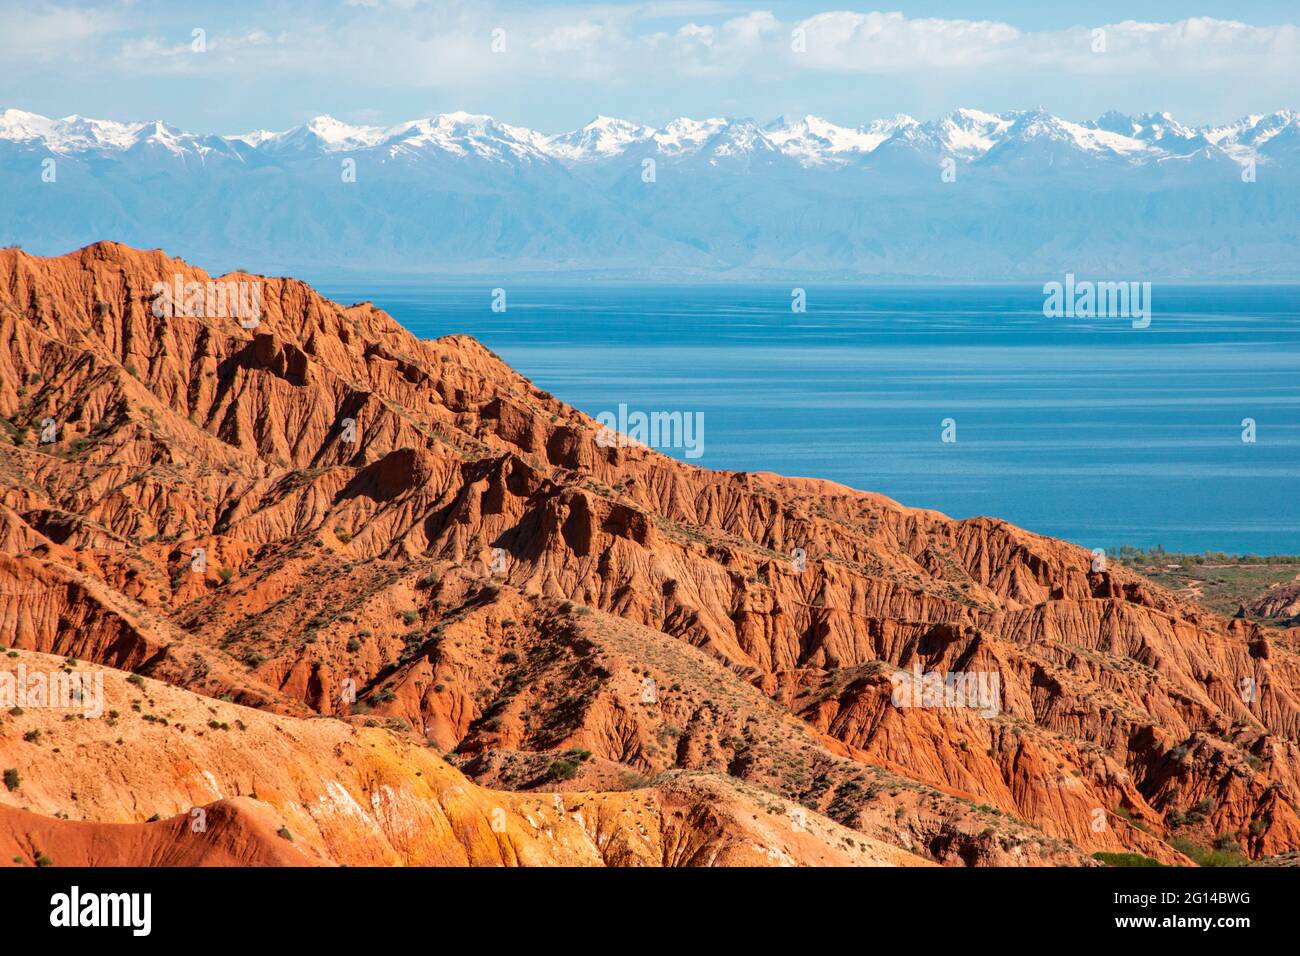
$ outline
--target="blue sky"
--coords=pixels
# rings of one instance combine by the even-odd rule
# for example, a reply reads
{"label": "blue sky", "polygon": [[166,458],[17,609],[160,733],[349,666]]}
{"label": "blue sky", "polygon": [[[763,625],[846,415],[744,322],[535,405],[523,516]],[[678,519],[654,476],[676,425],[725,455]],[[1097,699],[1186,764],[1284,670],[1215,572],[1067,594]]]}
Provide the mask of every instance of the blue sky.
{"label": "blue sky", "polygon": [[[1194,125],[1300,105],[1300,10],[1294,2],[1136,0],[1072,3],[930,0],[877,7],[820,2],[755,3],[726,0],[664,0],[640,3],[439,2],[435,0],[346,0],[256,3],[125,0],[91,3],[0,0],[0,107],[126,120],[163,119],[193,131],[224,133],[286,128],[324,112],[355,123],[388,123],[454,110],[489,113],[505,121],[553,133],[581,125],[598,113],[659,125],[679,115],[773,117],[809,112],[849,126],[905,111],[925,120],[962,105],[994,111],[1040,105],[1069,119],[1091,118],[1112,107],[1127,112],[1166,110]],[[504,51],[492,52],[493,30],[504,30]],[[204,30],[205,50],[194,50],[195,29]],[[1104,30],[1105,50],[1094,50],[1096,29]],[[803,30],[803,50],[794,50],[796,31]]]}

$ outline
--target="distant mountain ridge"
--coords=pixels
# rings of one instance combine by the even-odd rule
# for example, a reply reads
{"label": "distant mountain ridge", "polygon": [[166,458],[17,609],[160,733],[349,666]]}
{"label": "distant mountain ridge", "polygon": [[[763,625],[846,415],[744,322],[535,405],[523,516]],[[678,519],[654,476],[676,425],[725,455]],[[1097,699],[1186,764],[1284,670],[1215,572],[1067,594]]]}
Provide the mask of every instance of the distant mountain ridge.
{"label": "distant mountain ridge", "polygon": [[[188,132],[161,121],[126,123],[75,116],[55,119],[9,108],[0,113],[0,184],[12,200],[0,240],[55,254],[107,233],[232,267],[245,256],[314,274],[348,271],[466,274],[569,271],[625,275],[750,278],[785,276],[984,280],[1053,278],[1067,271],[1151,278],[1294,279],[1294,223],[1300,216],[1300,112],[1281,110],[1218,126],[1190,127],[1166,112],[1129,115],[1114,111],[1077,123],[1038,109],[993,113],[964,108],[927,122],[903,114],[850,128],[810,115],[759,123],[749,118],[677,119],[659,128],[601,115],[578,130],[551,135],[476,114],[453,112],[387,126],[351,125],[325,115],[284,131],[221,136]],[[355,183],[339,172],[351,159]]]}
{"label": "distant mountain ridge", "polygon": [[551,135],[498,121],[490,116],[455,111],[387,126],[351,125],[326,114],[281,132],[259,131],[222,137],[186,132],[160,121],[128,123],[74,116],[55,119],[10,108],[0,113],[0,140],[43,147],[60,154],[127,151],[147,143],[202,158],[226,155],[244,159],[308,150],[334,154],[384,148],[394,157],[416,146],[501,158],[537,155],[568,162],[610,159],[648,142],[662,154],[727,151],[729,145],[747,141],[750,149],[775,149],[788,156],[814,164],[869,154],[888,140],[924,140],[943,153],[967,160],[979,159],[1005,138],[1052,137],[1069,141],[1080,150],[1137,161],[1149,161],[1209,149],[1244,158],[1275,158],[1268,145],[1286,131],[1300,128],[1300,113],[1288,110],[1247,116],[1232,124],[1194,128],[1183,125],[1167,112],[1130,115],[1111,110],[1092,122],[1073,123],[1040,109],[992,113],[963,108],[926,123],[904,114],[849,128],[815,116],[781,117],[761,127],[748,119],[681,117],[659,128],[601,115],[577,130]]}

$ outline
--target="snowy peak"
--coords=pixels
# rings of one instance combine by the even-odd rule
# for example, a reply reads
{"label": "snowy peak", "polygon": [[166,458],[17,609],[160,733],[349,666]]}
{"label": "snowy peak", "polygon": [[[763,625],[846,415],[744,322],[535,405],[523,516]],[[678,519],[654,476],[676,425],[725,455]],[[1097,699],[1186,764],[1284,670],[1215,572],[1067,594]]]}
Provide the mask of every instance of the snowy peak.
{"label": "snowy peak", "polygon": [[[1144,159],[1152,160],[1165,157],[1163,151],[1154,150],[1131,133],[1136,124],[1129,123],[1129,132],[1118,132],[1111,128],[1104,128],[1096,123],[1081,124],[1068,121],[1039,108],[1020,113],[1000,135],[994,145],[985,152],[982,161],[989,164],[1033,159],[1037,161],[1046,155],[1054,163],[1057,157],[1078,161],[1119,159],[1125,161]],[[1119,125],[1113,116],[1106,119],[1109,126]]]}
{"label": "snowy peak", "polygon": [[472,155],[495,160],[540,156],[547,138],[533,131],[500,123],[489,115],[452,112],[390,126],[351,125],[326,114],[316,117],[305,124],[279,133],[261,131],[230,137],[257,150],[273,154],[295,153],[314,154],[347,153],[382,148],[391,155],[412,157],[428,151],[440,152],[462,157]]}
{"label": "snowy peak", "polygon": [[652,138],[659,152],[670,156],[696,151],[728,125],[728,121],[720,118],[713,118],[700,121],[684,117],[672,121],[661,129],[656,131]]}
{"label": "snowy peak", "polygon": [[746,157],[754,155],[766,155],[771,156],[780,154],[776,144],[766,136],[762,130],[752,119],[730,121],[705,143],[705,149],[712,157]]}
{"label": "snowy peak", "polygon": [[390,155],[415,158],[426,153],[444,153],[456,157],[475,157],[493,162],[530,161],[547,158],[547,137],[535,131],[502,123],[487,115],[462,112],[451,112],[389,128],[383,142]]}
{"label": "snowy peak", "polygon": [[875,120],[869,126],[852,128],[840,126],[819,117],[808,115],[795,119],[781,117],[764,127],[764,133],[783,153],[810,164],[842,161],[869,153],[900,129],[917,125],[917,121],[908,116],[901,114],[892,120]]}
{"label": "snowy peak", "polygon": [[1147,113],[1130,116],[1112,110],[1104,114],[1095,121],[1082,125],[1100,131],[1113,133],[1183,154],[1211,145],[1211,141],[1201,132],[1178,122],[1169,112]]}
{"label": "snowy peak", "polygon": [[55,153],[129,148],[135,144],[142,130],[155,124],[141,123],[123,123],[92,119],[76,115],[55,119],[15,109],[6,109],[0,115],[0,139],[40,145]]}
{"label": "snowy peak", "polygon": [[279,133],[266,133],[248,134],[234,138],[253,146],[249,139],[256,139],[256,147],[265,149],[271,152],[316,152],[325,153],[344,152],[373,147],[383,140],[386,131],[383,127],[355,126],[342,122],[327,114],[323,114],[312,119],[305,124]]}
{"label": "snowy peak", "polygon": [[274,132],[266,130],[257,130],[248,133],[222,137],[229,142],[239,142],[251,147],[256,148],[269,141],[274,139],[278,134]]}
{"label": "snowy peak", "polygon": [[314,118],[305,126],[305,130],[314,137],[330,152],[374,146],[384,138],[385,131],[382,127],[354,126],[340,121],[326,114]]}
{"label": "snowy peak", "polygon": [[1274,161],[1279,161],[1285,158],[1295,159],[1300,157],[1300,118],[1293,118],[1290,122],[1272,131],[1270,135],[1258,147],[1258,154]]}
{"label": "snowy peak", "polygon": [[1149,142],[1158,142],[1164,139],[1174,139],[1188,141],[1196,139],[1199,135],[1197,131],[1180,123],[1168,111],[1158,113],[1147,113],[1134,117],[1134,126],[1131,135]]}
{"label": "snowy peak", "polygon": [[945,152],[956,157],[971,159],[981,156],[989,151],[1015,122],[1012,115],[993,114],[971,109],[958,109],[935,123],[925,124]]}
{"label": "snowy peak", "polygon": [[648,144],[660,155],[670,158],[683,157],[698,154],[713,158],[734,157],[777,152],[777,146],[754,121],[747,119],[710,118],[703,121],[681,116],[658,129],[608,117],[600,117],[580,130],[552,138],[548,141],[553,153],[561,158],[586,160],[618,157],[636,145]]}
{"label": "snowy peak", "polygon": [[183,131],[160,120],[146,122],[126,123],[89,118],[75,115],[54,119],[15,109],[0,111],[0,142],[9,141],[31,148],[43,148],[57,155],[137,155],[150,152],[202,160],[213,152],[232,153],[234,148],[224,138],[197,135]]}
{"label": "snowy peak", "polygon": [[883,138],[878,147],[884,156],[915,156],[929,163],[940,157],[952,157],[968,161],[979,157],[992,148],[998,137],[1012,125],[1011,119],[974,110],[957,110],[938,120],[921,123],[906,117],[900,117],[901,122],[895,122],[893,130]]}
{"label": "snowy peak", "polygon": [[546,145],[555,155],[564,159],[581,162],[601,159],[619,155],[631,147],[652,138],[656,132],[652,128],[617,118],[598,116],[580,129],[547,138]]}
{"label": "snowy peak", "polygon": [[1225,126],[1203,128],[1202,133],[1212,142],[1218,144],[1224,142],[1256,143],[1267,139],[1288,126],[1300,121],[1300,114],[1290,110],[1282,110],[1274,113],[1249,115]]}

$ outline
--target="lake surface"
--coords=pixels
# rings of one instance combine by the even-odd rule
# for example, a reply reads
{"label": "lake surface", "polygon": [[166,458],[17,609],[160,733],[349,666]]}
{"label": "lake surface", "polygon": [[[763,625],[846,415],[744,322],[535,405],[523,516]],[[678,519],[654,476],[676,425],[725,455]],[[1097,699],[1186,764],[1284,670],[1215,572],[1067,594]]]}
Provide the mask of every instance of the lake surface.
{"label": "lake surface", "polygon": [[[319,286],[342,303],[370,299],[421,338],[464,332],[475,336],[540,387],[593,416],[618,410],[703,412],[703,467],[823,477],[959,517],[991,515],[1092,548],[1120,545],[1237,553],[1300,553],[1300,286],[1154,286],[1151,326],[1135,330],[1127,318],[1044,318],[1042,287],[806,287],[807,312],[792,313],[790,286],[506,285],[506,312],[491,312],[492,281],[473,285],[350,281]],[[1241,440],[1246,418],[1256,421],[1256,442]],[[942,442],[944,419],[955,421],[955,442]]]}

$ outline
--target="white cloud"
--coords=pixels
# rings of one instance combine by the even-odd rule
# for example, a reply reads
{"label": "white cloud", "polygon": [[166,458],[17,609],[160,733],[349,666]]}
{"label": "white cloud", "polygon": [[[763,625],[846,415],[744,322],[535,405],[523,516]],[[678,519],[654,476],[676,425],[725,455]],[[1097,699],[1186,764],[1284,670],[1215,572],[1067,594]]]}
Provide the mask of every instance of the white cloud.
{"label": "white cloud", "polygon": [[714,29],[710,26],[703,26],[693,23],[688,23],[679,28],[676,36],[685,43],[695,42],[707,47],[712,45],[714,40]]}
{"label": "white cloud", "polygon": [[[277,70],[311,75],[347,69],[362,84],[430,84],[467,81],[476,77],[581,75],[657,79],[665,67],[741,77],[755,68],[770,73],[778,63],[793,77],[804,71],[880,74],[993,67],[1003,71],[1032,70],[1049,63],[1069,72],[1238,69],[1247,76],[1252,70],[1290,67],[1300,55],[1300,32],[1295,25],[1264,26],[1200,17],[1169,23],[1124,22],[1106,25],[1106,53],[1092,53],[1092,26],[1029,33],[1001,21],[909,17],[897,12],[824,11],[799,21],[782,21],[769,10],[744,10],[731,3],[683,2],[543,8],[483,3],[389,0],[381,7],[381,0],[346,0],[342,7],[262,14],[263,21],[209,32],[209,54],[226,53],[187,67],[218,75],[250,66],[241,53],[255,47],[275,47],[275,55],[256,57],[259,75],[275,83]],[[166,61],[189,53],[189,27],[138,33],[121,12],[48,5],[30,10],[13,10],[0,40],[0,58],[18,61],[95,55],[94,47],[109,38],[107,56],[124,69],[175,71]],[[496,27],[507,29],[509,55],[490,57],[489,36]],[[806,52],[792,56],[789,31],[798,25],[806,34]]]}
{"label": "white cloud", "polygon": [[1300,55],[1300,28],[1294,25],[1258,27],[1240,22],[1198,17],[1171,23],[1144,23],[1126,21],[1106,27],[1108,52],[1128,60],[1130,66],[1137,66],[1144,61],[1192,70],[1247,69],[1266,63],[1295,68]]}
{"label": "white cloud", "polygon": [[723,30],[738,42],[752,44],[757,43],[778,31],[780,23],[772,13],[765,11],[758,11],[726,21],[723,25]]}
{"label": "white cloud", "polygon": [[578,23],[559,26],[531,44],[532,48],[544,53],[563,52],[573,52],[593,48],[605,35],[606,31],[602,25],[584,20]]}
{"label": "white cloud", "polygon": [[116,53],[113,60],[121,69],[144,74],[201,75],[210,69],[217,72],[237,69],[247,64],[242,55],[244,51],[267,47],[283,41],[284,37],[274,38],[264,30],[255,28],[232,33],[205,34],[203,52],[195,51],[193,35],[180,41],[154,36],[126,39]]}
{"label": "white cloud", "polygon": [[856,13],[841,11],[819,14],[799,23],[807,36],[807,52],[793,61],[814,68],[850,72],[903,72],[921,69],[970,67],[1001,60],[1022,38],[1020,31],[1007,23],[929,18],[909,19],[900,13]]}
{"label": "white cloud", "polygon": [[[773,89],[814,110],[829,75],[900,77],[893,89],[959,87],[977,106],[983,89],[1022,91],[1035,102],[1042,86],[1082,76],[1119,87],[1131,77],[1139,99],[1158,77],[1167,91],[1174,83],[1221,108],[1228,82],[1252,109],[1277,108],[1299,94],[1300,29],[1293,25],[1263,26],[1199,16],[1171,23],[1124,22],[1025,32],[1009,22],[831,10],[796,20],[754,5],[706,0],[535,6],[519,0],[344,0],[236,11],[175,0],[146,21],[119,6],[100,9],[51,4],[7,11],[0,39],[0,72],[18,73],[15,64],[32,64],[23,77],[76,94],[80,90],[152,73],[233,82],[274,99],[278,89],[310,83],[321,91],[319,107],[329,108],[336,90],[374,91],[371,102],[383,102],[387,91],[437,91],[441,102],[485,104],[497,93],[515,102],[545,101],[567,86],[566,96],[590,101],[590,113],[619,111],[618,90],[678,91],[677,104],[686,104],[730,83],[729,95],[755,98]],[[208,52],[192,54],[189,33],[195,24],[208,27]],[[507,30],[507,53],[491,53],[491,34],[496,27]],[[791,50],[791,30],[799,26],[805,33],[804,53]],[[1094,54],[1092,31],[1099,26],[1106,34],[1106,52]],[[762,112],[762,105],[740,105],[747,112]]]}
{"label": "white cloud", "polygon": [[54,59],[80,59],[93,52],[93,45],[102,38],[124,28],[127,22],[120,12],[112,10],[76,8],[49,4],[24,8],[7,8],[0,11],[5,24],[0,33],[0,61],[13,60],[44,61]]}
{"label": "white cloud", "polygon": [[[1300,51],[1300,30],[1294,25],[1258,27],[1240,22],[1201,17],[1166,23],[1128,21],[1055,31],[1023,32],[1008,23],[930,18],[910,19],[899,13],[854,13],[841,11],[819,14],[799,23],[807,33],[807,54],[791,60],[792,65],[839,72],[889,73],[995,67],[1002,71],[1035,70],[1047,65],[1071,72],[1106,72],[1110,74],[1238,69],[1244,74],[1263,68],[1293,68]],[[1094,33],[1098,28],[1104,32],[1104,52],[1094,51]]]}

